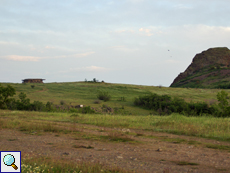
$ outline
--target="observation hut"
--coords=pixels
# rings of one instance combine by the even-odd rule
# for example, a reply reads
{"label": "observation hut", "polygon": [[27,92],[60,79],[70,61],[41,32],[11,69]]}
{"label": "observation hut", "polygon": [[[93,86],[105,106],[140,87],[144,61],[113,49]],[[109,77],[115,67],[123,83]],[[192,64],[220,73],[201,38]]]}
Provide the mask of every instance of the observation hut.
{"label": "observation hut", "polygon": [[42,83],[44,82],[42,81],[46,79],[23,79],[22,82],[23,83]]}

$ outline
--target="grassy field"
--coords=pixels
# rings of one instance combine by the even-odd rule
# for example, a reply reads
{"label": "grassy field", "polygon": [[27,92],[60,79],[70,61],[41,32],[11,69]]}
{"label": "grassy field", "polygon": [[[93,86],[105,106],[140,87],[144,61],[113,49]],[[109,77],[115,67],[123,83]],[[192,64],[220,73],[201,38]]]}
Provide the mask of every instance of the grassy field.
{"label": "grassy field", "polygon": [[[177,114],[173,114],[169,116],[153,116],[115,115],[82,114],[60,113],[34,112],[24,111],[18,111],[0,110],[0,130],[7,129],[16,130],[29,135],[37,135],[41,136],[45,133],[53,133],[57,136],[62,135],[68,135],[77,136],[76,140],[83,139],[88,140],[110,142],[114,141],[117,142],[130,142],[134,145],[139,141],[133,141],[133,139],[128,136],[139,136],[147,138],[157,138],[158,140],[176,143],[185,143],[190,145],[201,146],[214,149],[230,151],[230,146],[226,145],[211,144],[194,141],[177,138],[169,138],[144,135],[141,133],[132,133],[133,129],[156,132],[163,132],[180,135],[201,137],[203,138],[214,139],[220,141],[230,141],[230,118],[198,117],[187,117]],[[47,157],[40,157],[28,158],[24,155],[22,165],[23,172],[42,172],[42,170],[45,172],[118,172],[130,172],[116,167],[109,168],[98,163],[87,163],[83,162],[79,163],[65,162],[65,160],[57,160]],[[121,128],[125,130],[124,133],[128,135],[123,137],[123,133],[117,132],[113,132],[106,136],[100,136],[92,134],[85,134],[75,128],[81,124],[95,125],[97,127],[102,127]],[[18,140],[11,137],[7,140],[13,141]],[[83,146],[73,146],[75,149]]]}
{"label": "grassy field", "polygon": [[87,124],[105,127],[115,127],[131,129],[138,129],[150,131],[165,132],[175,134],[193,136],[215,139],[223,141],[230,141],[230,118],[199,117],[186,117],[182,115],[175,113],[169,116],[162,116],[152,115],[146,116],[124,115],[114,115],[82,114],[60,113],[27,112],[23,111],[12,111],[0,110],[0,120],[1,128],[18,129],[22,131],[26,131],[31,132],[39,130],[45,131],[56,132],[63,132],[65,128],[66,132],[72,132],[71,127],[69,129],[59,126],[57,129],[55,122],[69,122],[73,124],[73,127],[76,123],[83,124]]}
{"label": "grassy field", "polygon": [[[178,88],[174,88],[155,86],[130,85],[124,84],[97,83],[96,83],[76,82],[70,83],[58,83],[36,84],[32,84],[36,86],[32,89],[31,84],[10,84],[17,90],[17,95],[21,92],[25,92],[28,98],[32,101],[41,101],[45,104],[48,100],[55,104],[59,104],[62,99],[66,104],[77,105],[82,104],[86,106],[96,107],[94,108],[100,107],[104,104],[110,107],[115,108],[124,108],[125,114],[140,115],[148,115],[152,113],[152,111],[143,109],[138,107],[134,107],[133,101],[135,97],[142,96],[150,93],[165,94],[172,96],[177,96],[177,97],[185,99],[185,101],[193,101],[195,102],[200,101],[204,101],[210,104],[217,102],[216,94],[221,90],[217,89],[206,89]],[[99,91],[103,91],[107,92],[112,96],[110,101],[104,103],[103,101],[99,104],[94,103],[97,99],[97,95]],[[125,101],[120,101],[122,96],[125,98]],[[6,86],[8,84],[3,83],[2,86]],[[230,94],[230,90],[224,90],[227,92]],[[18,99],[18,95],[14,97]]]}
{"label": "grassy field", "polygon": [[[119,84],[97,83],[74,82],[72,83],[59,83],[37,84],[32,89],[31,84],[10,84],[17,90],[17,95],[21,92],[25,92],[28,98],[32,101],[36,100],[44,102],[51,101],[55,104],[59,104],[62,99],[68,104],[75,105],[82,104],[86,106],[99,107],[105,104],[113,108],[122,106],[127,113],[124,115],[93,114],[60,113],[56,112],[52,113],[44,112],[14,111],[4,110],[0,110],[0,129],[12,129],[25,132],[29,134],[36,132],[48,132],[61,133],[66,134],[75,133],[74,128],[78,124],[88,124],[102,127],[106,127],[130,129],[139,129],[147,131],[163,132],[181,135],[192,136],[214,139],[221,141],[230,141],[230,118],[198,117],[187,117],[175,113],[171,115],[167,116],[152,115],[152,111],[133,106],[133,101],[135,97],[142,96],[150,93],[165,94],[182,98],[188,101],[203,101],[212,103],[216,102],[216,95],[221,90],[215,89],[202,89],[172,88],[162,87]],[[32,162],[24,156],[23,166],[24,172],[29,171],[36,172],[35,169],[44,170],[44,172],[60,172],[58,166],[58,161],[33,158]],[[74,170],[77,172],[128,172],[117,168],[106,168],[98,164],[79,163],[77,168],[70,164],[62,162],[66,170]],[[97,98],[98,91],[107,91],[112,97],[110,101],[97,104],[94,103]],[[230,146],[223,146],[207,145],[206,147],[218,149],[230,150]],[[90,138],[100,140],[106,140],[106,137],[88,136]],[[114,140],[127,140],[118,135],[114,135]],[[125,98],[125,101],[120,101],[121,96]],[[63,123],[72,123],[68,127]],[[50,170],[50,165],[54,165],[52,170]],[[229,89],[224,91],[230,93]],[[143,134],[132,134],[137,136]],[[4,83],[1,85],[5,86],[8,85]],[[33,165],[36,161],[37,165]]]}

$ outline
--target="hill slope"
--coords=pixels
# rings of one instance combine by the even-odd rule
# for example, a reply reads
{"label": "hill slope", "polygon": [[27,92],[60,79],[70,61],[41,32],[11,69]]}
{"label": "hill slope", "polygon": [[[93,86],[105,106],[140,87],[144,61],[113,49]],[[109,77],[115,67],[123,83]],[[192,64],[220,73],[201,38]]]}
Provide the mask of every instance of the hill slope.
{"label": "hill slope", "polygon": [[[164,94],[169,95],[172,97],[178,97],[184,99],[188,102],[192,101],[197,102],[204,101],[208,103],[213,103],[217,102],[216,95],[221,90],[217,89],[205,89],[179,88],[159,87],[153,86],[133,85],[123,84],[101,83],[74,82],[68,83],[55,83],[33,84],[36,86],[32,89],[31,84],[22,84],[10,83],[16,90],[16,94],[14,98],[18,100],[18,96],[20,92],[25,92],[27,96],[31,102],[36,101],[40,101],[45,104],[49,101],[55,104],[59,105],[62,100],[65,104],[74,106],[82,104],[86,106],[90,106],[94,108],[101,108],[104,104],[114,109],[114,110],[119,109],[120,114],[145,115],[150,115],[153,111],[134,106],[134,98],[141,96],[147,95],[151,93],[155,93],[159,95],[163,95]],[[104,91],[108,92],[111,96],[111,100],[107,102],[100,101],[100,103],[96,103],[98,91]],[[1,83],[2,86],[6,86],[8,83]],[[230,95],[230,89],[225,91]],[[124,101],[120,98],[125,98],[125,101]]]}
{"label": "hill slope", "polygon": [[170,86],[171,87],[182,87],[203,88],[230,88],[230,51],[228,48],[224,47],[222,48],[211,48],[198,54],[194,57],[192,62],[185,71],[186,72],[181,73],[178,75]]}

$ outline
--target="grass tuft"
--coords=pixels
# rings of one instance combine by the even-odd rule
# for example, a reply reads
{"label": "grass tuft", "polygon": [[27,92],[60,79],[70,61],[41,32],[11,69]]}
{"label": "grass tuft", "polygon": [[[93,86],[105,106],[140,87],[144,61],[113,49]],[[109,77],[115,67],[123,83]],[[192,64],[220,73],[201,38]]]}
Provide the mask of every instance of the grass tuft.
{"label": "grass tuft", "polygon": [[180,161],[175,163],[178,165],[182,165],[180,166],[187,165],[200,165],[198,163],[188,162],[184,161]]}

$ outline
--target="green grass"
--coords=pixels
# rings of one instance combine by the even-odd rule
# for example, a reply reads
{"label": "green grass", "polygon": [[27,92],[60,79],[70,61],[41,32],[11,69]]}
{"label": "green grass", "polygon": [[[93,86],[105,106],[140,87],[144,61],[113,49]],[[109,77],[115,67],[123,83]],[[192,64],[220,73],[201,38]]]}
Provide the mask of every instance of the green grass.
{"label": "green grass", "polygon": [[[17,100],[19,92],[25,92],[27,96],[32,102],[36,100],[45,103],[49,100],[55,104],[59,104],[62,99],[66,104],[77,105],[81,104],[97,108],[105,104],[110,107],[115,108],[115,107],[120,108],[123,106],[125,108],[126,114],[139,115],[149,115],[153,111],[143,109],[138,107],[135,107],[133,103],[135,97],[137,97],[152,93],[161,94],[159,95],[166,94],[172,96],[176,96],[184,99],[187,101],[191,101],[191,100],[195,102],[200,101],[206,101],[213,100],[217,101],[216,96],[220,90],[216,89],[197,89],[175,88],[151,86],[135,85],[121,84],[99,83],[71,82],[73,83],[56,83],[34,84],[36,88],[31,88],[31,84],[11,84],[16,90],[17,95],[15,97]],[[106,102],[102,101],[98,104],[94,101],[97,100],[97,95],[100,91],[106,92],[111,96],[111,100]],[[2,83],[1,86],[6,86],[6,83]],[[225,91],[230,94],[230,89]],[[121,101],[121,98],[125,98],[125,101]]]}
{"label": "green grass", "polygon": [[[66,104],[77,105],[81,104],[97,108],[105,104],[110,107],[124,108],[124,114],[112,115],[104,114],[59,113],[61,112],[48,113],[44,112],[14,111],[4,110],[0,110],[0,129],[13,129],[35,135],[41,135],[46,132],[53,132],[57,138],[63,134],[71,133],[76,135],[76,139],[101,140],[116,142],[136,142],[136,138],[134,140],[130,136],[132,133],[132,129],[139,129],[149,131],[164,132],[181,135],[194,136],[220,140],[225,141],[230,141],[230,118],[216,118],[208,116],[198,117],[188,117],[178,114],[173,114],[169,116],[161,116],[157,115],[152,111],[133,106],[133,101],[135,97],[142,96],[150,93],[165,94],[185,99],[187,101],[216,101],[216,95],[221,90],[215,89],[198,89],[176,88],[161,87],[134,85],[119,84],[99,83],[71,82],[73,83],[58,83],[36,84],[34,88],[31,88],[31,84],[10,84],[16,89],[17,93],[16,100],[20,92],[25,92],[27,96],[32,102],[35,100],[45,102],[50,101],[58,105],[62,99]],[[99,164],[90,164],[86,163],[70,164],[59,160],[59,162],[55,160],[42,158],[33,158],[33,159],[22,160],[24,172],[53,172],[81,172],[101,172],[102,169],[105,172],[126,172],[117,168],[108,168]],[[98,136],[91,134],[85,134],[76,130],[76,124],[87,124],[105,127],[109,127],[126,128],[131,130],[130,134],[126,135],[122,133],[110,133],[104,136]],[[94,103],[97,98],[98,91],[108,92],[111,96],[111,100],[107,102]],[[159,140],[176,143],[187,143],[193,145],[201,144],[199,142],[182,140],[178,138],[171,138],[161,137]],[[205,147],[216,149],[230,150],[229,146],[205,144]],[[147,137],[138,132],[135,137]],[[88,149],[94,146],[79,146]],[[188,164],[192,165],[193,163],[184,162],[179,164]],[[14,141],[15,139],[9,137],[8,141]],[[80,147],[78,146],[72,146],[73,149]],[[225,90],[229,95],[230,90]],[[3,86],[8,85],[3,82]]]}
{"label": "green grass", "polygon": [[100,172],[107,173],[119,173],[117,172],[124,173],[130,173],[133,171],[126,171],[116,167],[109,167],[102,164],[96,163],[90,163],[82,162],[67,160],[66,161],[65,156],[62,157],[64,158],[58,159],[54,159],[47,157],[31,158],[33,157],[25,157],[22,161],[21,170],[22,168],[22,173],[32,172],[35,173],[42,173],[40,172],[47,173],[96,173],[102,173]]}
{"label": "green grass", "polygon": [[226,150],[230,151],[230,146],[223,145],[211,144],[206,144],[206,147],[209,148],[222,150]]}
{"label": "green grass", "polygon": [[130,142],[135,140],[121,133],[117,132],[112,132],[107,136],[101,136],[102,139],[106,139],[110,141],[117,142]]}
{"label": "green grass", "polygon": [[183,161],[179,161],[181,162],[177,162],[176,161],[177,165],[182,165],[180,166],[187,165],[200,165],[197,163],[189,162]]}
{"label": "green grass", "polygon": [[[142,129],[150,131],[154,131],[165,132],[175,134],[201,137],[225,141],[230,141],[230,118],[226,118],[202,117],[188,117],[178,114],[173,114],[169,116],[154,116],[150,115],[146,116],[122,115],[79,114],[77,117],[71,117],[72,114],[68,113],[54,113],[38,112],[18,111],[14,111],[0,110],[0,128],[16,129],[30,133],[32,133],[35,131],[40,132],[44,132],[67,133],[76,132],[75,127],[77,123],[88,124],[105,127],[117,127],[122,128],[135,129]],[[71,123],[71,125],[66,126],[65,122],[66,123]],[[174,142],[183,142],[176,139]]]}

